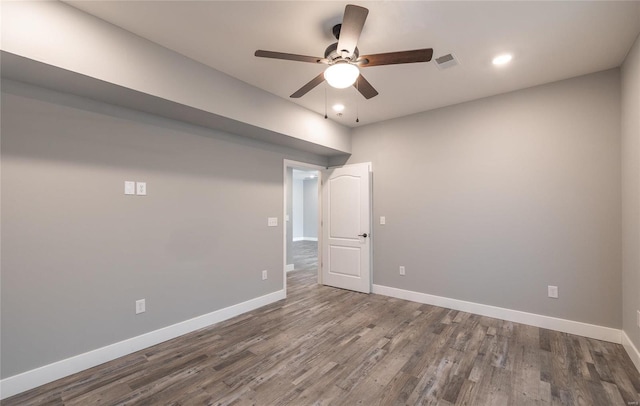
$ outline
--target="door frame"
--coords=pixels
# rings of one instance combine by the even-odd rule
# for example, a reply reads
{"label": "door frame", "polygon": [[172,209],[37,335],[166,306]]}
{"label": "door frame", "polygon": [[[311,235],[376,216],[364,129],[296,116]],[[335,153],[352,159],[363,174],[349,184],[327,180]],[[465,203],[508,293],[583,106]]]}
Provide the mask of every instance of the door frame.
{"label": "door frame", "polygon": [[323,171],[328,167],[319,165],[292,160],[284,159],[283,164],[283,229],[282,233],[283,243],[283,257],[282,261],[283,281],[283,288],[285,292],[285,298],[287,293],[287,224],[286,220],[287,212],[287,186],[287,168],[307,170],[314,170],[318,171],[318,220],[317,228],[318,232],[318,261],[317,280],[320,285],[322,283],[321,274],[322,244],[322,220],[322,194]]}

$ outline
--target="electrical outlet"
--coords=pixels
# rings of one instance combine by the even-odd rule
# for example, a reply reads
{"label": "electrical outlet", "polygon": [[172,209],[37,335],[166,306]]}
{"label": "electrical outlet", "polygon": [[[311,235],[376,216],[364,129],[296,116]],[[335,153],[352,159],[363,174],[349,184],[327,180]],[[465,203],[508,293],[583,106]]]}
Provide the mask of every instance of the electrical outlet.
{"label": "electrical outlet", "polygon": [[549,285],[548,288],[548,297],[553,298],[558,298],[558,287],[556,286]]}
{"label": "electrical outlet", "polygon": [[147,191],[146,182],[136,182],[136,195],[146,195],[147,193]]}
{"label": "electrical outlet", "polygon": [[399,269],[399,273],[401,276],[405,276],[405,266],[400,266]]}
{"label": "electrical outlet", "polygon": [[380,225],[385,225],[386,223],[386,217],[384,216],[380,216]]}
{"label": "electrical outlet", "polygon": [[145,299],[140,299],[135,302],[135,306],[136,314],[144,313],[146,310],[146,306]]}
{"label": "electrical outlet", "polygon": [[267,270],[263,270],[262,273],[262,280],[266,280],[268,278],[268,274]]}
{"label": "electrical outlet", "polygon": [[278,226],[278,218],[276,217],[269,217],[268,220],[268,226],[270,227],[274,227]]}
{"label": "electrical outlet", "polygon": [[637,313],[637,325],[640,329],[640,310],[638,310]]}

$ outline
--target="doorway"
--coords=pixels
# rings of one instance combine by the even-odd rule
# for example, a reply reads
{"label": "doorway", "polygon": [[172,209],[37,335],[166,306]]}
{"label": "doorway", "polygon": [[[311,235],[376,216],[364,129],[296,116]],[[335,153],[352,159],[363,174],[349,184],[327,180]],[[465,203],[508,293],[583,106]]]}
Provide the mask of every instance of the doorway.
{"label": "doorway", "polygon": [[284,217],[286,225],[284,229],[283,286],[287,291],[287,275],[296,270],[312,272],[317,276],[317,282],[325,285],[367,293],[371,293],[371,260],[372,254],[371,233],[371,219],[372,205],[371,194],[372,176],[371,163],[352,164],[339,167],[325,168],[314,165],[284,160]]}
{"label": "doorway", "polygon": [[291,214],[290,218],[291,226],[291,242],[287,257],[287,271],[293,271],[305,270],[317,272],[318,268],[318,210],[319,170],[306,170],[292,168],[292,185]]}
{"label": "doorway", "polygon": [[319,267],[322,249],[321,244],[321,206],[320,195],[321,179],[323,167],[306,163],[284,160],[285,189],[284,204],[284,217],[285,221],[284,236],[284,286],[286,291],[287,281],[287,275],[297,271],[303,271],[314,272],[318,277],[319,283]]}

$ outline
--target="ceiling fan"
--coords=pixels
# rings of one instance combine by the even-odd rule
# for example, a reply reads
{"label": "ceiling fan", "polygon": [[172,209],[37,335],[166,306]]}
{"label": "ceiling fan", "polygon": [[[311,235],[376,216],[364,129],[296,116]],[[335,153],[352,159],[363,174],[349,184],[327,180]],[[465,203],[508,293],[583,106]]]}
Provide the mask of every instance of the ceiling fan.
{"label": "ceiling fan", "polygon": [[358,68],[387,65],[423,62],[430,62],[434,50],[430,48],[360,56],[357,44],[369,11],[363,7],[348,4],[345,8],[343,22],[334,26],[332,31],[338,42],[332,44],[327,47],[323,57],[317,57],[286,53],[261,50],[257,50],[254,55],[260,57],[295,61],[324,64],[328,66],[325,71],[317,76],[291,95],[290,98],[300,98],[325,80],[334,88],[346,88],[353,85],[367,100],[379,94],[374,88],[360,73]]}

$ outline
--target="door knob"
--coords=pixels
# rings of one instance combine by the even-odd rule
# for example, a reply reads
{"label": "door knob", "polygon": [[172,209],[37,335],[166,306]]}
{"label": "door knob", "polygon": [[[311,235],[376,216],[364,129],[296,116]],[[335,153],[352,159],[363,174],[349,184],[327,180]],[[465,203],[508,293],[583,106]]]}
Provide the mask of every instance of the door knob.
{"label": "door knob", "polygon": [[365,238],[369,235],[367,233],[362,233],[364,234],[357,235]]}

